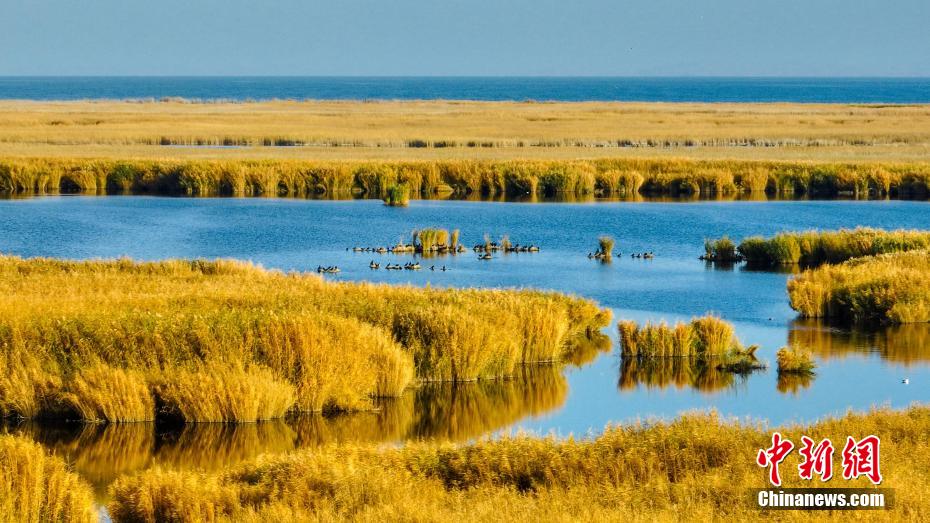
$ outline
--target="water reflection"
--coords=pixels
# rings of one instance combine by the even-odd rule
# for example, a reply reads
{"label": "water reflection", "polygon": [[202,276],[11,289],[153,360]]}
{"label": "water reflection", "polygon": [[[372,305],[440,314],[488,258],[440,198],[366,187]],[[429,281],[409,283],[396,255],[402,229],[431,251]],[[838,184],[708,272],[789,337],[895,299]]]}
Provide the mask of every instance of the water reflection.
{"label": "water reflection", "polygon": [[790,325],[788,333],[788,345],[809,349],[820,358],[825,359],[872,353],[878,354],[883,360],[907,366],[923,362],[930,362],[930,324],[926,323],[899,325],[870,330],[849,330],[836,327],[814,320],[796,320]]}
{"label": "water reflection", "polygon": [[571,349],[564,359],[564,362],[578,368],[585,366],[591,363],[600,355],[609,352],[612,346],[612,342],[609,336],[599,333],[593,333],[588,336],[579,336],[573,341]]}
{"label": "water reflection", "polygon": [[812,373],[779,373],[777,378],[776,387],[779,393],[786,394],[797,395],[804,390],[810,388],[817,374]]}
{"label": "water reflection", "polygon": [[727,389],[745,380],[747,376],[732,372],[718,369],[715,361],[701,358],[677,357],[633,358],[622,358],[617,388],[622,391],[637,389],[641,386],[654,389],[662,389],[673,386],[679,389],[690,388],[700,392],[711,393]]}
{"label": "water reflection", "polygon": [[297,448],[342,442],[396,442],[415,439],[467,440],[503,428],[529,416],[536,416],[563,406],[568,393],[568,386],[559,366],[522,367],[514,378],[455,385],[444,383],[425,384],[397,399],[382,402],[377,411],[330,416],[304,415],[285,420],[247,424],[193,424],[168,427],[151,423],[110,424],[54,424],[27,422],[5,426],[3,431],[27,435],[67,460],[94,488],[100,501],[106,501],[106,488],[119,476],[156,466],[183,469],[219,470],[266,453],[280,453]]}
{"label": "water reflection", "polygon": [[[549,194],[536,193],[526,194],[514,194],[500,193],[488,194],[477,191],[465,194],[460,192],[446,191],[429,194],[419,195],[413,200],[440,201],[505,202],[524,203],[582,203],[605,202],[642,202],[665,203],[706,201],[711,202],[756,201],[808,201],[810,197],[803,195],[784,195],[773,193],[683,194],[676,195],[646,194],[623,195],[592,193],[581,194],[560,192]],[[103,189],[94,189],[85,191],[68,189],[44,191],[21,191],[13,192],[0,190],[0,199],[25,199],[41,196],[59,196],[66,195],[99,196],[115,195],[124,196],[157,196],[157,193],[138,192],[117,187]],[[371,199],[364,193],[358,190],[327,193],[313,193],[297,195],[291,193],[250,195],[249,198],[276,198],[296,200],[313,200],[338,201]],[[201,199],[220,198],[238,198],[237,196],[217,195],[178,195],[187,198]],[[831,200],[856,199],[839,197]]]}

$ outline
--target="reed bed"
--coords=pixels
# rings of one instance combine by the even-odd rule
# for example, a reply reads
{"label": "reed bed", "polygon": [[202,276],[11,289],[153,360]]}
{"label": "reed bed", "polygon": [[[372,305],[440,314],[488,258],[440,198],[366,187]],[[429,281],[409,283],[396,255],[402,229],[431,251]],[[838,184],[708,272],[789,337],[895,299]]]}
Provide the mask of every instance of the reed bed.
{"label": "reed bed", "polygon": [[648,387],[664,388],[673,385],[679,388],[690,387],[697,390],[711,392],[732,386],[736,375],[747,375],[766,366],[755,357],[757,346],[743,347],[734,334],[732,325],[711,314],[700,318],[694,318],[688,323],[679,322],[671,328],[666,323],[637,325],[634,321],[619,321],[621,366],[618,388],[624,390],[644,385]]}
{"label": "reed bed", "polygon": [[256,148],[372,149],[439,150],[556,149],[575,146],[591,149],[679,149],[683,151],[715,146],[746,149],[796,148],[813,155],[829,145],[869,150],[883,144],[891,146],[924,145],[930,141],[930,123],[925,106],[821,104],[547,102],[413,101],[303,101],[284,100],[255,102],[204,101],[169,98],[160,100],[90,101],[0,101],[0,143],[46,145],[130,145],[248,146]]}
{"label": "reed bed", "polygon": [[385,205],[399,207],[405,207],[409,205],[409,189],[407,185],[402,183],[397,183],[388,185],[384,199]]}
{"label": "reed bed", "polygon": [[[869,518],[882,521],[916,520],[929,509],[925,492],[930,480],[923,462],[914,458],[930,451],[925,435],[930,428],[930,408],[915,406],[903,411],[879,410],[864,414],[851,414],[810,424],[772,428],[723,420],[713,414],[690,414],[668,422],[607,428],[601,436],[588,440],[541,438],[520,435],[465,444],[411,443],[401,447],[342,445],[261,457],[251,462],[214,473],[182,472],[156,468],[118,480],[111,490],[113,500],[107,505],[115,521],[187,521],[334,520],[379,521],[390,519],[417,520],[562,520],[649,521],[686,518],[768,521],[774,514],[757,509],[746,497],[746,487],[767,485],[767,471],[755,464],[756,453],[770,444],[772,429],[797,442],[803,434],[817,441],[826,438],[836,441],[873,434],[881,438],[883,487],[895,489],[895,508],[869,513]],[[806,487],[811,485],[788,471],[795,470],[801,458],[793,451],[782,464],[783,487]],[[848,481],[834,479],[830,487],[871,487],[866,477]],[[779,511],[778,517],[791,521],[808,521],[812,514],[802,511]],[[826,520],[845,520],[849,513],[817,513]]]}
{"label": "reed bed", "polygon": [[796,347],[783,347],[777,351],[776,356],[777,368],[779,375],[786,374],[813,375],[816,364],[809,350]]}
{"label": "reed bed", "polygon": [[612,257],[615,240],[609,236],[605,235],[598,238],[598,249],[594,252],[594,257],[604,260],[610,260]]}
{"label": "reed bed", "polygon": [[715,316],[710,315],[693,319],[688,323],[677,323],[673,328],[664,323],[657,324],[647,323],[642,327],[631,321],[619,321],[618,326],[621,343],[621,356],[626,357],[658,358],[671,357],[723,357],[742,347],[734,334],[733,327],[728,323]]}
{"label": "reed bed", "polygon": [[[379,402],[377,411],[328,416],[306,414],[260,423],[231,424],[225,423],[192,423],[183,425],[125,424],[53,424],[37,422],[10,423],[6,428],[11,433],[35,440],[72,465],[75,472],[91,484],[98,500],[107,499],[107,488],[121,475],[137,473],[156,466],[176,470],[216,471],[254,459],[260,455],[342,443],[359,444],[376,444],[410,440],[466,441],[510,425],[525,417],[542,415],[563,405],[568,393],[568,384],[559,365],[522,366],[512,379],[488,380],[465,384],[427,383],[405,393],[402,397]],[[594,343],[609,342],[605,335]],[[598,350],[610,350],[608,343]]]}
{"label": "reed bed", "polygon": [[324,195],[331,197],[355,194],[401,202],[405,186],[411,198],[445,194],[497,196],[545,195],[550,197],[595,195],[633,197],[639,195],[705,196],[730,196],[739,194],[831,197],[846,194],[858,197],[890,197],[924,199],[930,197],[930,164],[822,164],[754,161],[614,158],[585,160],[415,160],[408,161],[214,160],[188,160],[84,159],[45,157],[0,159],[0,191],[19,193],[43,192],[138,193],[209,196],[219,195],[286,196]]}
{"label": "reed bed", "polygon": [[69,470],[64,460],[59,457],[50,455],[44,447],[25,438],[0,434],[0,511],[4,520],[28,523],[42,523],[52,521],[74,523],[91,523],[97,521],[92,491],[85,481]]}
{"label": "reed bed", "polygon": [[718,263],[733,263],[741,260],[743,258],[738,254],[736,244],[726,236],[716,240],[705,240],[705,253],[701,259]]}
{"label": "reed bed", "polygon": [[415,251],[421,254],[440,253],[456,253],[465,248],[460,246],[460,231],[457,229],[450,231],[446,229],[432,228],[416,229],[412,235],[412,241],[411,245]]}
{"label": "reed bed", "polygon": [[930,250],[916,250],[853,259],[838,265],[828,265],[805,271],[789,280],[787,287],[791,306],[804,318],[828,318],[848,323],[866,323],[897,324],[930,322]]}
{"label": "reed bed", "polygon": [[902,230],[887,231],[880,229],[860,227],[853,229],[842,229],[835,231],[783,232],[770,238],[752,237],[744,239],[738,247],[739,256],[749,263],[761,265],[787,265],[798,264],[808,266],[814,266],[826,263],[840,263],[853,258],[930,248],[930,231],[914,230]]}
{"label": "reed bed", "polygon": [[[373,398],[398,396],[411,384],[426,381],[464,381],[512,376],[522,364],[561,361],[579,341],[597,332],[609,320],[609,314],[589,301],[553,293],[531,291],[427,289],[358,283],[332,283],[310,274],[286,274],[235,261],[173,260],[143,264],[128,260],[78,262],[1,257],[0,272],[0,415],[31,418],[44,417],[121,422],[170,415],[189,421],[251,421],[280,416],[289,411],[325,411],[371,409]],[[98,387],[110,375],[113,382]]]}

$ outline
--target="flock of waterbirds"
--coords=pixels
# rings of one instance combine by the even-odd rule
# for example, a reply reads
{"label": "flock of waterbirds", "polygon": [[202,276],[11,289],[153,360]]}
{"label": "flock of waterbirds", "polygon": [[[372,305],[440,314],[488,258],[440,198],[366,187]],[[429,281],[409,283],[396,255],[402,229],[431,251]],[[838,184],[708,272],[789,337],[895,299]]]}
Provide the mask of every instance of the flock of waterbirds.
{"label": "flock of waterbirds", "polygon": [[[654,252],[650,251],[649,252],[635,253],[631,253],[629,257],[633,258],[651,259],[655,258]],[[594,252],[596,253],[589,252],[587,256],[590,259],[603,259],[610,256],[608,256],[601,252]],[[622,256],[622,253],[617,252],[616,255],[618,256]]]}
{"label": "flock of waterbirds", "polygon": [[[487,241],[473,245],[471,250],[478,255],[478,260],[486,261],[494,259],[494,253],[536,253],[540,251],[540,247],[535,244],[524,245],[511,243],[506,237],[503,242]],[[348,247],[344,250],[356,253],[399,254],[414,254],[425,255],[422,246],[401,242],[391,247],[381,246],[360,246]],[[419,261],[403,263],[389,263],[383,264],[372,259],[369,263],[369,270],[396,270],[421,271],[424,267]],[[466,252],[467,248],[459,244],[454,246],[444,245],[436,245],[425,251],[427,255],[446,254],[460,254]],[[597,251],[588,253],[587,258],[608,261],[613,255],[622,256],[620,252],[614,253],[606,252],[602,248]],[[317,266],[317,272],[323,274],[334,274],[342,271],[338,266]],[[640,259],[654,259],[656,254],[652,251],[630,253],[630,257]],[[434,264],[427,267],[428,270],[445,272],[451,270],[445,265],[438,266]]]}

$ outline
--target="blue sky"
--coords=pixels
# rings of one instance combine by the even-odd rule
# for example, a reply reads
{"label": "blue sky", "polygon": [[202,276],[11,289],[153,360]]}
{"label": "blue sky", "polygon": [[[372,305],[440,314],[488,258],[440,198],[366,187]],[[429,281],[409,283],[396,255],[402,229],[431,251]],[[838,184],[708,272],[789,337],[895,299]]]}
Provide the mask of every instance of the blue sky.
{"label": "blue sky", "polygon": [[287,0],[176,0],[142,1],[0,0],[0,75],[498,75],[715,76],[930,76],[930,0],[815,0],[431,0],[331,0],[326,2]]}

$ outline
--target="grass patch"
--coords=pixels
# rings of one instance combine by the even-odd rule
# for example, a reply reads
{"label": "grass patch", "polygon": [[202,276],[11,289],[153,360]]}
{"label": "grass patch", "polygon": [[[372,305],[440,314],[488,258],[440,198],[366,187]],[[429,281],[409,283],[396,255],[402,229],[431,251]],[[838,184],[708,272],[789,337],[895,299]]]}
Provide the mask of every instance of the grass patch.
{"label": "grass patch", "polygon": [[754,357],[758,346],[743,347],[735,336],[732,325],[714,316],[709,315],[693,319],[688,323],[678,323],[672,327],[664,323],[639,325],[631,321],[618,321],[621,346],[620,351],[622,362],[618,387],[622,390],[642,385],[661,388],[672,385],[706,391],[720,390],[733,384],[735,375],[744,375],[766,367]]}
{"label": "grass patch", "polygon": [[741,261],[742,257],[737,252],[736,244],[725,235],[723,238],[715,240],[705,240],[705,253],[701,259],[718,263],[732,263]]}
{"label": "grass patch", "polygon": [[[923,199],[930,197],[930,165],[914,164],[877,166],[872,164],[818,164],[752,161],[613,158],[582,160],[476,160],[468,159],[422,160],[327,161],[276,159],[209,160],[72,158],[0,158],[0,192],[30,192],[136,193],[204,196],[224,195],[245,196],[344,196],[355,194],[384,199],[388,205],[402,205],[411,198],[426,197],[450,191],[456,195],[577,197],[587,195],[635,197],[639,195],[660,195],[702,197],[744,194],[829,197],[839,194],[847,177],[872,188],[861,195]],[[877,169],[887,174],[887,181],[875,186],[871,179]],[[752,172],[753,180],[748,186],[743,173]],[[843,172],[845,177],[826,176],[830,172]],[[764,178],[766,190],[759,192],[760,178]]]}
{"label": "grass patch", "polygon": [[828,318],[847,323],[874,323],[889,324],[922,323],[930,321],[930,250],[919,250],[853,259],[839,265],[828,265],[805,271],[789,280],[787,287],[791,306],[804,318]]}
{"label": "grass patch", "polygon": [[128,260],[80,262],[4,257],[0,259],[0,415],[115,421],[151,419],[153,397],[156,413],[169,412],[189,421],[249,421],[282,416],[287,410],[322,411],[369,409],[373,398],[399,395],[407,386],[426,381],[465,381],[513,376],[519,365],[562,360],[572,352],[576,338],[593,335],[608,322],[609,314],[589,301],[553,293],[535,291],[428,289],[359,283],[332,283],[311,274],[284,274],[236,261],[173,260],[146,264]]}
{"label": "grass patch", "polygon": [[812,375],[816,366],[810,351],[794,347],[783,347],[777,351],[776,356],[777,367],[779,375],[787,374]]}
{"label": "grass patch", "polygon": [[673,328],[664,323],[656,324],[647,323],[642,327],[631,321],[622,321],[618,323],[621,345],[621,356],[626,357],[722,357],[741,347],[735,336],[731,325],[717,317],[710,315],[693,319],[688,323],[677,323]]}
{"label": "grass patch", "polygon": [[[766,485],[766,471],[754,463],[757,451],[770,445],[772,428],[726,421],[713,414],[690,414],[669,422],[607,428],[601,436],[585,440],[515,436],[460,445],[436,443],[412,443],[399,447],[344,445],[265,456],[218,473],[177,472],[155,469],[120,479],[113,487],[109,508],[116,521],[155,520],[164,515],[177,514],[237,521],[323,519],[329,520],[440,519],[514,519],[640,521],[679,519],[681,515],[766,522],[772,517],[746,501],[746,485]],[[783,436],[797,442],[803,434],[817,441],[829,437],[833,442],[873,434],[881,438],[883,487],[896,489],[895,510],[875,512],[871,517],[889,522],[917,518],[927,510],[926,490],[928,479],[923,463],[913,458],[929,451],[925,434],[930,428],[930,408],[914,407],[903,411],[882,410],[825,420],[811,425],[777,427]],[[793,473],[801,457],[793,451],[782,465],[784,487],[810,486]],[[843,487],[871,486],[866,478],[841,482]],[[811,513],[799,512],[786,516],[799,521],[809,518]]]}
{"label": "grass patch", "polygon": [[53,521],[91,523],[97,521],[92,492],[87,483],[69,470],[64,460],[59,457],[50,455],[44,447],[25,438],[0,434],[0,509],[5,520],[29,523],[39,523]]}
{"label": "grass patch", "polygon": [[855,229],[841,229],[837,231],[816,231],[780,233],[771,238],[751,237],[743,240],[738,247],[738,254],[749,263],[761,265],[784,265],[799,264],[809,266],[814,266],[826,263],[838,263],[858,257],[930,248],[930,231],[910,230],[887,231],[878,229],[860,227]]}
{"label": "grass patch", "polygon": [[409,205],[409,187],[405,184],[392,184],[387,187],[384,199],[385,205],[392,206],[405,207]]}
{"label": "grass patch", "polygon": [[614,239],[609,236],[605,235],[598,238],[598,247],[593,256],[595,258],[606,261],[612,259],[613,250],[615,243]]}

